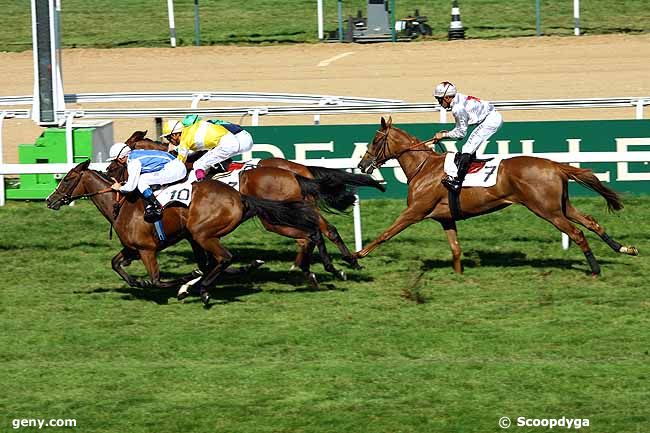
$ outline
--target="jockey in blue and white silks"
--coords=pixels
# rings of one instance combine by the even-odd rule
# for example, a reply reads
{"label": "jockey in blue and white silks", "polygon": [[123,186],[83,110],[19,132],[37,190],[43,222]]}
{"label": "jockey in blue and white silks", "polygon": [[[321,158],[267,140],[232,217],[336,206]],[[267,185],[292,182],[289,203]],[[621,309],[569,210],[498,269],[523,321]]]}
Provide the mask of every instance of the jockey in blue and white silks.
{"label": "jockey in blue and white silks", "polygon": [[116,143],[110,148],[109,160],[116,160],[122,164],[126,164],[128,174],[128,178],[125,184],[115,183],[112,188],[121,192],[130,192],[138,188],[146,202],[144,219],[150,223],[160,219],[162,209],[151,189],[151,185],[163,185],[175,182],[185,177],[186,173],[186,168],[184,164],[172,155],[164,151],[152,150],[132,150],[123,143]]}

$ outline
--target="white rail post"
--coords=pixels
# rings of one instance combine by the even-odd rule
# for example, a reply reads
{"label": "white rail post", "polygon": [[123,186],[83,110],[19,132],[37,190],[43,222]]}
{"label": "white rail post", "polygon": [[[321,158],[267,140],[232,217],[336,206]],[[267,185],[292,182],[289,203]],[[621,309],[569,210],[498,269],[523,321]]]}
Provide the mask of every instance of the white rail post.
{"label": "white rail post", "polygon": [[[0,112],[0,168],[3,164],[3,143],[2,139],[3,123],[5,118],[7,114],[6,111]],[[5,206],[5,194],[4,175],[0,173],[0,206]]]}
{"label": "white rail post", "polygon": [[317,0],[317,9],[318,31],[318,37],[319,41],[324,39],[323,20],[323,0]]}
{"label": "white rail post", "polygon": [[170,37],[170,42],[172,48],[176,47],[176,33],[174,15],[174,7],[173,0],[167,0],[168,12],[169,21]]}
{"label": "white rail post", "polygon": [[355,244],[355,251],[359,251],[363,248],[362,229],[361,223],[360,202],[359,194],[355,194],[355,201],[353,207],[354,230]]}
{"label": "white rail post", "polygon": [[562,247],[564,250],[568,250],[570,246],[570,240],[567,234],[566,233],[562,233]]}
{"label": "white rail post", "polygon": [[574,0],[574,32],[575,36],[579,36],[580,34],[580,13],[579,0]]}
{"label": "white rail post", "polygon": [[73,140],[74,140],[73,135],[73,130],[72,128],[74,116],[74,112],[69,112],[66,121],[66,130],[65,134],[66,138],[66,161],[69,165],[74,163]]}
{"label": "white rail post", "polygon": [[644,105],[645,101],[640,99],[636,102],[636,108],[635,112],[636,116],[635,116],[637,120],[640,120],[644,118]]}
{"label": "white rail post", "polygon": [[447,120],[446,109],[441,106],[439,108],[439,123],[446,123]]}

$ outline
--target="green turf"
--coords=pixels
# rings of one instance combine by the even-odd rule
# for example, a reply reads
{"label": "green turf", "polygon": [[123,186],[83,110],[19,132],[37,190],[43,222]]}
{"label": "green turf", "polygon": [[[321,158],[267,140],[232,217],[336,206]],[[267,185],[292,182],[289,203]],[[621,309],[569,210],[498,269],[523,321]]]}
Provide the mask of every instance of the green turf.
{"label": "green turf", "polygon": [[[589,418],[592,432],[644,432],[650,424],[647,403],[650,399],[650,345],[647,282],[650,266],[642,253],[650,251],[649,205],[647,197],[629,197],[621,214],[607,214],[602,199],[574,199],[578,207],[596,217],[618,241],[639,246],[641,257],[618,256],[592,233],[586,234],[603,269],[603,277],[592,280],[582,253],[575,247],[562,251],[559,233],[521,207],[459,223],[466,272],[462,277],[451,272],[449,247],[439,225],[428,221],[412,227],[363,260],[363,271],[348,270],[349,281],[334,281],[317,262],[314,267],[323,285],[322,291],[308,291],[300,275],[288,271],[295,250],[291,241],[263,231],[257,222],[249,222],[223,241],[241,263],[257,258],[268,260],[266,266],[245,277],[222,279],[212,309],[204,310],[195,298],[179,304],[170,292],[128,288],[110,268],[110,260],[120,247],[117,240],[108,241],[108,225],[88,201],[54,212],[37,203],[10,202],[0,209],[0,365],[0,429],[10,432],[12,418],[75,418],[78,432],[414,432],[497,432],[500,416],[538,418]],[[403,201],[366,201],[362,206],[365,243],[380,233],[402,209]],[[166,278],[192,269],[189,248],[182,244],[160,255]],[[332,220],[352,246],[352,217],[336,216]],[[514,432],[536,432],[544,429],[513,427]],[[133,263],[131,271],[143,277],[143,266]],[[333,252],[337,265],[342,267],[339,254]]]}
{"label": "green turf", "polygon": [[[316,2],[303,0],[250,0],[242,2],[219,0],[200,0],[201,39],[203,45],[233,43],[280,43],[313,42],[317,40]],[[64,47],[101,47],[170,46],[166,2],[147,0],[65,0],[62,4],[62,43]],[[461,18],[468,38],[491,38],[535,35],[535,2],[531,0],[460,0]],[[646,0],[591,0],[581,2],[581,26],[583,34],[624,33],[648,33],[650,17],[650,3]],[[30,3],[26,1],[11,1],[4,5],[0,20],[0,50],[19,51],[32,49]],[[396,18],[401,19],[419,9],[420,13],[428,16],[434,39],[446,39],[451,16],[451,1],[396,0]],[[572,35],[574,29],[572,1],[541,0],[542,31],[543,35]],[[194,0],[175,0],[175,11],[178,45],[194,45]],[[325,31],[338,30],[337,1],[325,0]],[[355,16],[360,9],[366,17],[366,0],[346,0],[342,3],[344,17]]]}

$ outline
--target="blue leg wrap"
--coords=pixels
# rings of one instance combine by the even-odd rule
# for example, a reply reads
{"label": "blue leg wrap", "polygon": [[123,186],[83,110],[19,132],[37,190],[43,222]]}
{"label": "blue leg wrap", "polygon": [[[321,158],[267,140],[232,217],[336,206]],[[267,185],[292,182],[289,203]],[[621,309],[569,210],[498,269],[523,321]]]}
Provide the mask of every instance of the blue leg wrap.
{"label": "blue leg wrap", "polygon": [[162,242],[166,241],[167,240],[161,220],[159,220],[154,222],[154,226],[157,234],[158,239]]}

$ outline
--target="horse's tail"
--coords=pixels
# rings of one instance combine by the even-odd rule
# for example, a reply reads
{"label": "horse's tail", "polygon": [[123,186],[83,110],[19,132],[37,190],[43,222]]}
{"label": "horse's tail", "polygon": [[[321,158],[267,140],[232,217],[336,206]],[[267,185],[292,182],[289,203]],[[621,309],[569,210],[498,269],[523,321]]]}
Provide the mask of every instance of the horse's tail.
{"label": "horse's tail", "polygon": [[313,166],[306,166],[315,179],[323,179],[332,184],[340,183],[353,186],[366,186],[375,188],[383,192],[386,190],[385,186],[380,183],[368,175],[350,173],[344,170]]}
{"label": "horse's tail", "polygon": [[275,225],[286,226],[295,228],[312,233],[318,231],[319,227],[319,219],[314,208],[308,203],[293,201],[293,202],[268,200],[241,194],[241,200],[245,210],[243,220],[244,221],[252,217],[257,216],[266,222]]}
{"label": "horse's tail", "polygon": [[332,209],[341,212],[346,211],[349,207],[353,205],[356,199],[354,192],[348,190],[345,184],[340,182],[332,183],[331,178],[325,178],[311,179],[295,174],[294,175],[300,187],[303,197],[311,197],[318,201],[325,210],[331,211]]}
{"label": "horse's tail", "polygon": [[606,200],[609,211],[617,211],[623,209],[623,203],[618,193],[602,184],[600,180],[595,176],[592,170],[574,167],[567,164],[558,164],[558,166],[563,173],[569,178],[574,180],[581,185],[598,193]]}

